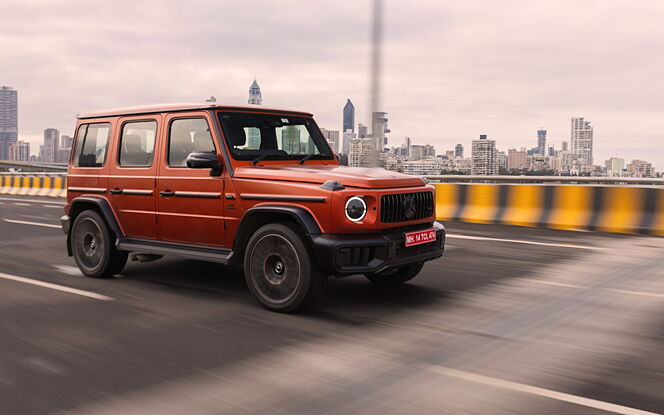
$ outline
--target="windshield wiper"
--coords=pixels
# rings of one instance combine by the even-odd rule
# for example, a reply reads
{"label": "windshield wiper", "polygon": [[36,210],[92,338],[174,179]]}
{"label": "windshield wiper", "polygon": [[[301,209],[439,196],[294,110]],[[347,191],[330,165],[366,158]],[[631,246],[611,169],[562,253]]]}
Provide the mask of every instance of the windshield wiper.
{"label": "windshield wiper", "polygon": [[268,153],[264,153],[255,158],[251,161],[251,165],[254,166],[261,161],[272,156],[277,156],[280,154]]}
{"label": "windshield wiper", "polygon": [[302,165],[304,164],[304,162],[311,158],[314,154],[307,154],[299,160],[299,164]]}

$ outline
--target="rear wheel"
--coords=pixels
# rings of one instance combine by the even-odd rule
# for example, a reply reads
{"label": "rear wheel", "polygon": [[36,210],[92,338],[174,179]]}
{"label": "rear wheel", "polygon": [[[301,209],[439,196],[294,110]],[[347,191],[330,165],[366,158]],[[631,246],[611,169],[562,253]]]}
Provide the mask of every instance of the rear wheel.
{"label": "rear wheel", "polygon": [[128,253],[118,251],[113,244],[111,234],[101,216],[93,210],[86,210],[79,214],[73,224],[71,234],[71,248],[76,263],[83,274],[89,277],[96,278],[110,277],[122,271],[127,261]]}
{"label": "rear wheel", "polygon": [[380,286],[390,286],[402,284],[412,279],[419,274],[423,267],[424,262],[417,262],[419,263],[410,264],[405,266],[384,271],[380,273],[368,273],[364,275],[373,283]]}
{"label": "rear wheel", "polygon": [[316,264],[310,249],[296,228],[286,224],[277,223],[265,225],[256,231],[249,240],[245,254],[244,265],[245,278],[250,291],[255,298],[265,307],[273,311],[290,312],[314,302],[322,290],[327,277],[321,273]]}

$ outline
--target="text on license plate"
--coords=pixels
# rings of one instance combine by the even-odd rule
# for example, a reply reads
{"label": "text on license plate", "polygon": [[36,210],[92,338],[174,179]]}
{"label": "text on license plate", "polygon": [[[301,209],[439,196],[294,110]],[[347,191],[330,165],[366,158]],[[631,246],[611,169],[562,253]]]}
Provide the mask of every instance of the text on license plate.
{"label": "text on license plate", "polygon": [[416,245],[432,242],[436,241],[436,231],[437,230],[433,229],[426,230],[406,233],[405,236],[405,247]]}

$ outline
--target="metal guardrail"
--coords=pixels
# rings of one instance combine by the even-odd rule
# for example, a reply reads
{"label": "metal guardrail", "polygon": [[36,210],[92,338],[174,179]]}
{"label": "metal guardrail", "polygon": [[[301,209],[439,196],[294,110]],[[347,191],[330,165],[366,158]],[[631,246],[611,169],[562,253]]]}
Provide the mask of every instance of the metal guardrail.
{"label": "metal guardrail", "polygon": [[4,160],[0,160],[0,168],[7,168],[20,169],[25,171],[36,172],[66,172],[68,169],[68,163],[61,164],[57,163],[39,163],[23,162]]}
{"label": "metal guardrail", "polygon": [[494,176],[472,175],[429,175],[424,177],[433,183],[510,183],[514,184],[525,183],[535,184],[540,183],[590,184],[632,185],[653,185],[664,186],[664,178],[646,178],[624,177],[598,177],[576,176],[520,176],[502,175]]}

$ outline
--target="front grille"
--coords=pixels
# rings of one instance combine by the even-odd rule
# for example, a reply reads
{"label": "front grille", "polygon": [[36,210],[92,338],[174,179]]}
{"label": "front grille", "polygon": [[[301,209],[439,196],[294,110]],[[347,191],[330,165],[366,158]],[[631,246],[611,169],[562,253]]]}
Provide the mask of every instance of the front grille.
{"label": "front grille", "polygon": [[[432,215],[434,207],[433,192],[418,192],[416,193],[388,194],[381,197],[381,221],[384,223],[393,223],[411,221],[426,218]],[[414,200],[415,209],[412,217],[407,217],[404,207],[404,200],[411,196]]]}

